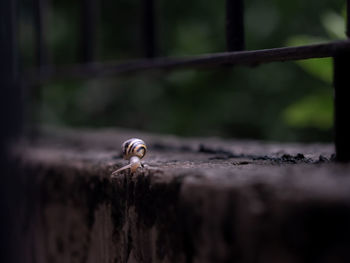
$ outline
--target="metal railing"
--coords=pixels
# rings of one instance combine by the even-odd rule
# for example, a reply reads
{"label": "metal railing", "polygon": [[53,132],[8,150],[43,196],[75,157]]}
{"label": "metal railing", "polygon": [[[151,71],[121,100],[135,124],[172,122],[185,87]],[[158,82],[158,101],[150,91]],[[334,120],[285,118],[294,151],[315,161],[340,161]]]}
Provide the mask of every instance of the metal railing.
{"label": "metal railing", "polygon": [[[46,0],[34,0],[34,6],[36,17],[35,21],[36,32],[37,68],[29,70],[24,77],[32,83],[39,83],[45,81],[68,77],[87,78],[114,75],[121,73],[142,71],[154,69],[167,70],[172,70],[183,68],[215,67],[222,65],[255,65],[272,62],[315,58],[332,57],[334,65],[334,102],[335,108],[334,121],[336,160],[341,161],[350,161],[350,129],[348,123],[350,111],[350,83],[348,74],[350,73],[350,40],[336,41],[322,44],[244,51],[245,42],[244,37],[244,0],[226,0],[226,32],[227,52],[180,57],[158,57],[155,24],[154,0],[142,0],[143,12],[144,53],[146,58],[121,62],[106,62],[102,63],[94,61],[94,50],[96,15],[95,0],[82,0],[81,37],[81,63],[57,67],[48,66],[48,50],[46,45],[44,28],[45,24]],[[350,19],[347,19],[346,32],[348,39],[350,36]],[[350,15],[350,0],[347,0],[347,14]]]}

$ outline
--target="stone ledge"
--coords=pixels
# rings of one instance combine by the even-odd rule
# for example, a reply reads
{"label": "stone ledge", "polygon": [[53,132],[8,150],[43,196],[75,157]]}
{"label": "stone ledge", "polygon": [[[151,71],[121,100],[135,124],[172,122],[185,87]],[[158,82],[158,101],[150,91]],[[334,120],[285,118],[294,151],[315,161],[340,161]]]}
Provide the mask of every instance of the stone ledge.
{"label": "stone ledge", "polygon": [[[122,130],[50,130],[45,132],[35,144],[24,142],[15,150],[20,166],[28,176],[28,184],[33,183],[37,192],[38,205],[35,215],[35,248],[34,256],[38,262],[258,262],[349,262],[350,236],[350,166],[331,162],[332,145],[270,144],[251,141],[223,140],[216,138],[194,138],[182,139],[171,136],[161,136]],[[144,161],[148,166],[132,174],[125,172],[113,180],[109,173],[125,164],[120,155],[120,144],[129,137],[139,137],[145,140],[149,146],[149,153]]]}

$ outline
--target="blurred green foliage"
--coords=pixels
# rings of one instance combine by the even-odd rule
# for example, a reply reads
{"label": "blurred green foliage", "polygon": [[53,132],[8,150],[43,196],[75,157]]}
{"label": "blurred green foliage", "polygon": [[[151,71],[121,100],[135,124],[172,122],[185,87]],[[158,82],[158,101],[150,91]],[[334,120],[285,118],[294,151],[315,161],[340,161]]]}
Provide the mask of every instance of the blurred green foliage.
{"label": "blurred green foliage", "polygon": [[[332,141],[332,61],[328,58],[303,61],[267,64],[252,68],[240,67],[224,67],[202,70],[182,70],[170,72],[150,71],[133,75],[126,75],[80,81],[70,80],[52,82],[42,86],[37,121],[58,125],[104,127],[124,127],[162,133],[170,133],[187,136],[221,136],[286,141]],[[245,1],[246,49],[259,49],[306,44],[344,38],[344,18],[340,15],[345,4],[342,0],[324,1],[313,0],[305,1],[301,0],[289,1],[271,0],[263,1],[252,0]],[[160,55],[165,56],[178,56],[225,51],[225,1],[180,0],[176,1],[156,1],[157,39]],[[143,56],[141,6],[139,0],[99,0],[97,36],[97,61],[135,59]],[[51,0],[51,9],[48,15],[48,39],[52,62],[60,65],[79,62],[79,1]],[[33,46],[33,28],[31,24],[31,1],[23,0],[22,6],[21,41],[24,67],[34,65]]]}
{"label": "blurred green foliage", "polygon": [[[292,104],[284,110],[284,121],[290,126],[300,128],[304,128],[313,127],[317,129],[327,130],[331,129],[333,122],[333,101],[330,92],[326,92],[325,90],[320,89],[304,97]],[[324,42],[334,40],[345,39],[345,17],[333,11],[326,11],[321,17],[321,23],[327,34],[328,38],[322,38],[310,35],[296,35],[287,39],[287,45],[292,46],[304,45]],[[304,71],[327,84],[331,86],[333,78],[332,63],[331,57],[326,59],[315,59],[296,61],[295,63],[301,67]]]}

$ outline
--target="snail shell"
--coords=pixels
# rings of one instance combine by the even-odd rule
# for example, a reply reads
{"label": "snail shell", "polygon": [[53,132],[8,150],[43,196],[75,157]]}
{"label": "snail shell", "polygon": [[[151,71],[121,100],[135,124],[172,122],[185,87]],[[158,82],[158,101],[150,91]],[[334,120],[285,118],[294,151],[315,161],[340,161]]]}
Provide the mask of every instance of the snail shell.
{"label": "snail shell", "polygon": [[145,142],[143,140],[135,138],[133,138],[126,141],[122,144],[122,150],[124,159],[129,160],[129,164],[113,172],[111,175],[113,177],[115,176],[122,171],[128,169],[133,173],[141,166],[141,162],[140,160],[145,156],[147,149]]}
{"label": "snail shell", "polygon": [[132,157],[135,156],[141,159],[145,156],[147,149],[145,142],[143,140],[135,138],[133,138],[126,141],[122,144],[122,148],[123,154],[124,159],[128,160]]}

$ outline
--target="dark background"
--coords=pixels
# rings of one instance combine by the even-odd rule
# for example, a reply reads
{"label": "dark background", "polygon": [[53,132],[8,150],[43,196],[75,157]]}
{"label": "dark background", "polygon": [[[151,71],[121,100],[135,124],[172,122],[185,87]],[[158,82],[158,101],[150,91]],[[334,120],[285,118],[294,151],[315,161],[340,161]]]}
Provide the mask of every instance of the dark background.
{"label": "dark background", "polygon": [[[87,80],[68,80],[51,82],[43,85],[40,92],[33,92],[37,105],[35,112],[30,118],[36,123],[62,126],[107,127],[123,127],[159,133],[170,133],[185,136],[214,136],[248,138],[282,141],[331,141],[333,121],[332,60],[327,58],[303,61],[268,64],[253,68],[239,67],[231,68],[225,67],[207,70],[180,70],[171,72],[149,71],[142,73]],[[245,2],[246,50],[307,44],[345,38],[344,25],[345,1],[337,0],[330,1],[304,0],[289,1],[271,0],[263,1],[251,0]],[[181,56],[225,51],[225,1],[180,0],[176,1],[156,1],[157,44],[159,56]],[[96,35],[96,61],[120,61],[143,57],[142,18],[141,1],[133,0],[97,0],[98,19]],[[79,62],[80,20],[80,0],[51,0],[46,24],[50,63],[62,65]],[[21,8],[20,41],[22,56],[22,65],[24,69],[35,65],[33,14],[32,1],[22,0]]]}

